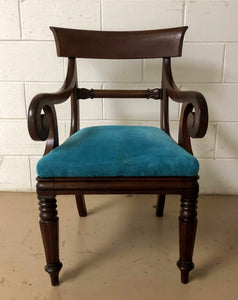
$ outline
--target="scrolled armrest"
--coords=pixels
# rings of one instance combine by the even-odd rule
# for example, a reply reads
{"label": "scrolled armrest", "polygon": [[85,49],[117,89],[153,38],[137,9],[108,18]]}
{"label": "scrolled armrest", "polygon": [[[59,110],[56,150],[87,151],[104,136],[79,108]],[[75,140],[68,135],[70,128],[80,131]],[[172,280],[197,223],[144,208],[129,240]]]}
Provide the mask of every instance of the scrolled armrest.
{"label": "scrolled armrest", "polygon": [[[51,100],[57,99],[59,98],[55,98],[56,94],[37,94],[32,100],[29,107],[28,114],[28,130],[30,135],[33,140],[41,140],[43,141],[47,139],[49,135],[50,127],[50,121],[51,119],[57,121],[54,105],[55,103]],[[44,112],[44,114],[42,114],[42,109]]]}
{"label": "scrolled armrest", "polygon": [[167,99],[169,98],[176,102],[183,103],[181,112],[179,130],[179,135],[178,144],[184,148],[189,152],[192,153],[190,137],[195,138],[202,138],[206,133],[208,125],[208,110],[206,101],[204,97],[201,93],[193,91],[183,91],[178,89],[173,79],[171,68],[171,63],[170,58],[164,58],[163,65],[163,99]]}
{"label": "scrolled armrest", "polygon": [[208,110],[206,101],[204,97],[201,93],[193,91],[182,91],[178,89],[171,88],[167,88],[166,91],[168,96],[173,100],[177,102],[183,103],[181,115],[182,126],[187,126],[187,129],[190,136],[194,138],[202,138],[206,134],[208,123]]}
{"label": "scrolled armrest", "polygon": [[[39,94],[34,97],[31,102],[29,107],[28,114],[28,130],[30,135],[33,140],[47,140],[47,142],[45,154],[52,150],[52,149],[58,145],[58,138],[57,119],[54,105],[62,103],[68,99],[72,93],[76,88],[76,72],[75,59],[69,59],[68,69],[65,81],[61,88],[58,92],[54,93],[49,93]],[[42,115],[42,111],[44,112]]]}

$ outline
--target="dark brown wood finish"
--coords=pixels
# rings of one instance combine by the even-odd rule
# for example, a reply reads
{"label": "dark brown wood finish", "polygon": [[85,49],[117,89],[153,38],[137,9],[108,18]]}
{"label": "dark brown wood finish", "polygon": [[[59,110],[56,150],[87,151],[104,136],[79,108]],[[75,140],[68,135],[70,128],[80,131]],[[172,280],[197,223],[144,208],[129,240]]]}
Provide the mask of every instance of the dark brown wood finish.
{"label": "dark brown wood finish", "polygon": [[164,58],[163,61],[162,88],[162,99],[161,112],[162,110],[161,127],[169,134],[169,127],[168,104],[168,98],[170,98],[176,102],[183,103],[182,108],[179,127],[179,140],[178,144],[184,148],[189,152],[192,153],[190,137],[195,138],[202,138],[206,133],[208,125],[208,110],[206,101],[204,97],[201,93],[193,91],[182,91],[178,89],[173,79],[171,67],[171,58]]}
{"label": "dark brown wood finish", "polygon": [[[77,84],[77,80],[75,83],[74,89],[72,90],[71,97],[71,123],[70,132],[70,136],[79,130],[79,103],[77,100],[77,90],[78,92]],[[75,66],[74,64],[75,74],[76,72],[76,70]],[[77,74],[75,76],[75,78],[77,78]],[[69,62],[71,61],[69,58]]]}
{"label": "dark brown wood finish", "polygon": [[75,197],[76,197],[76,201],[78,212],[80,217],[86,217],[87,215],[87,211],[85,201],[84,195],[80,194],[76,194]]}
{"label": "dark brown wood finish", "polygon": [[198,184],[196,193],[196,189],[191,192],[182,194],[181,203],[181,207],[179,219],[179,242],[180,256],[177,265],[181,271],[181,279],[182,283],[188,283],[189,272],[195,267],[192,261],[197,225],[197,212]]}
{"label": "dark brown wood finish", "polygon": [[[149,31],[127,32],[106,32],[52,28],[56,40],[57,52],[59,56],[69,56],[68,69],[66,79],[62,87],[56,94],[41,94],[34,97],[29,107],[28,120],[29,133],[34,140],[47,140],[45,155],[58,145],[58,139],[57,122],[55,110],[55,105],[64,102],[71,96],[71,128],[70,135],[79,130],[79,114],[78,99],[109,97],[130,98],[149,98],[161,100],[161,128],[169,134],[169,98],[174,101],[182,103],[182,108],[179,129],[179,145],[192,154],[190,137],[197,138],[203,137],[207,131],[208,115],[206,101],[200,93],[180,91],[175,85],[172,74],[170,56],[181,56],[183,38],[187,27]],[[157,217],[163,215],[164,206],[166,194],[181,194],[181,207],[179,219],[180,235],[180,256],[177,264],[181,272],[181,281],[187,284],[189,272],[194,266],[192,260],[197,221],[196,216],[196,206],[198,195],[198,177],[98,177],[76,178],[41,178],[37,177],[37,191],[40,207],[40,223],[47,261],[46,271],[50,273],[53,286],[58,284],[58,274],[62,265],[59,260],[58,237],[58,220],[55,196],[67,194],[75,195],[79,216],[87,216],[84,194],[158,194],[156,213]],[[83,88],[77,89],[77,79],[75,57],[94,58],[142,58],[163,57],[162,84],[162,89],[122,91],[114,90],[90,90]]]}
{"label": "dark brown wood finish", "polygon": [[56,44],[58,56],[67,57],[90,58],[113,59],[129,59],[148,58],[171,57],[177,57],[182,55],[182,49],[184,34],[188,27],[184,25],[184,27],[144,31],[98,31],[82,30],[62,28],[54,27],[50,27],[53,32]]}
{"label": "dark brown wood finish", "polygon": [[[64,83],[59,91],[55,93],[49,93],[39,94],[34,97],[31,102],[28,111],[28,130],[30,135],[33,140],[40,140],[44,141],[47,140],[46,147],[44,155],[50,152],[54,148],[58,146],[58,136],[57,119],[54,106],[61,103],[65,102],[70,96],[72,100],[71,110],[72,108],[71,119],[71,133],[77,131],[78,125],[78,104],[75,104],[77,89],[77,84],[76,63],[75,58],[69,58],[67,74]],[[42,115],[42,109],[45,112]]]}
{"label": "dark brown wood finish", "polygon": [[141,99],[145,98],[150,99],[154,99],[156,100],[161,99],[161,89],[157,88],[153,89],[141,90],[102,90],[79,88],[78,91],[78,99],[85,99],[92,98],[90,99],[99,98],[141,98]]}
{"label": "dark brown wood finish", "polygon": [[197,187],[197,183],[198,177],[79,177],[75,178],[71,177],[59,178],[41,178],[37,177],[37,193],[42,196],[47,195],[53,191],[54,191],[54,195],[73,194],[71,195],[78,194],[127,194],[131,191],[136,194],[182,194],[184,190],[192,190]]}
{"label": "dark brown wood finish", "polygon": [[156,212],[156,216],[158,217],[162,217],[163,215],[164,210],[165,200],[166,195],[164,194],[159,194],[157,199]]}
{"label": "dark brown wood finish", "polygon": [[53,286],[59,285],[59,281],[58,276],[59,272],[62,267],[62,263],[59,260],[59,234],[58,221],[56,199],[49,196],[39,197],[40,223],[40,227],[44,246],[45,250],[47,264],[44,269],[49,273],[51,278],[51,282]]}

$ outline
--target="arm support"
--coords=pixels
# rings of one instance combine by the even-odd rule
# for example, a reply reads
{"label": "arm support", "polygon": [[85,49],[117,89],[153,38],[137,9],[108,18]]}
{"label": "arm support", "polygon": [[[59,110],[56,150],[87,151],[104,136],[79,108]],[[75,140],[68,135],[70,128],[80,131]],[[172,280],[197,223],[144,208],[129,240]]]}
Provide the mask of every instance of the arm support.
{"label": "arm support", "polygon": [[[31,102],[29,107],[28,114],[28,130],[30,135],[33,140],[47,140],[46,148],[44,154],[48,153],[54,148],[58,145],[58,138],[57,119],[54,105],[62,103],[66,101],[72,94],[74,91],[76,94],[77,84],[77,78],[75,60],[74,58],[69,58],[69,62],[68,67],[66,78],[64,83],[59,91],[55,93],[51,93],[39,94],[34,97]],[[42,109],[45,112],[42,115]]]}
{"label": "arm support", "polygon": [[178,144],[183,147],[189,152],[192,153],[190,137],[197,138],[202,138],[206,133],[208,125],[208,110],[206,101],[204,97],[201,93],[192,91],[182,91],[177,88],[175,84],[172,76],[170,59],[165,57],[163,67],[163,92],[170,98],[176,102],[183,103],[181,113],[179,128],[179,137]]}

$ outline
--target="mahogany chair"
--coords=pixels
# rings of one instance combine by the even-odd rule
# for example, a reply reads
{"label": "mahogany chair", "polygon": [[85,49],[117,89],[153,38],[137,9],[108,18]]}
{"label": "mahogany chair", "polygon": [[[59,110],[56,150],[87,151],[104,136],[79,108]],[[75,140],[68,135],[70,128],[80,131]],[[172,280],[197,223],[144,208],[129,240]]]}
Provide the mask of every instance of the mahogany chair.
{"label": "mahogany chair", "polygon": [[[181,194],[181,206],[179,218],[180,253],[177,265],[181,272],[181,281],[187,284],[189,273],[194,267],[192,260],[197,223],[198,173],[199,165],[197,160],[192,153],[190,138],[200,138],[205,135],[208,123],[208,113],[206,101],[202,94],[192,91],[182,91],[177,88],[174,82],[171,70],[171,57],[181,57],[184,34],[188,27],[171,28],[159,30],[124,32],[114,32],[79,30],[51,27],[54,34],[58,57],[68,57],[68,68],[66,78],[59,92],[36,95],[30,104],[28,118],[28,126],[31,139],[47,141],[44,156],[37,164],[37,192],[39,201],[40,217],[40,226],[44,245],[47,264],[45,269],[50,275],[52,285],[59,285],[58,275],[62,265],[59,258],[58,222],[56,195],[75,194],[78,211],[81,217],[87,216],[84,195],[89,194],[158,194],[156,213],[158,217],[163,216],[164,203],[166,194]],[[121,59],[163,58],[163,63],[161,88],[142,90],[90,90],[77,87],[76,58]],[[161,103],[161,114],[160,118],[161,128],[141,126],[102,126],[90,127],[79,130],[79,100],[90,98],[142,98],[153,99]],[[71,96],[71,124],[70,137],[59,147],[55,105],[65,101]],[[174,142],[170,135],[168,114],[169,110],[169,98],[178,103],[182,103],[179,131],[178,144]]]}

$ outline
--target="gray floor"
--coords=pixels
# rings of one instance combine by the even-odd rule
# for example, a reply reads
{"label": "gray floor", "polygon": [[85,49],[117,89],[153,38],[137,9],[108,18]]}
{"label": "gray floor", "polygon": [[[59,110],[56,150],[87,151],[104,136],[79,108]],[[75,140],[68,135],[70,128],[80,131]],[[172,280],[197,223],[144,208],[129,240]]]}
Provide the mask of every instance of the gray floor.
{"label": "gray floor", "polygon": [[44,272],[43,268],[45,261],[38,223],[38,213],[36,195],[32,193],[2,193],[0,195],[0,209],[1,213],[0,224],[1,237],[0,246],[0,299],[48,299],[98,299],[126,299],[130,300],[151,299],[190,299],[225,299],[230,300],[238,298],[238,196],[201,196],[198,208],[198,229],[194,255],[195,269],[191,273],[189,285],[180,284],[180,275],[175,263],[178,257],[178,223],[179,197],[169,196],[166,203],[164,218],[155,218],[153,206],[155,202],[156,196],[135,195],[130,197],[117,195],[109,196],[87,196],[86,200],[89,214],[86,218],[78,218],[74,197],[68,196],[58,197],[58,206],[60,221],[60,256],[64,265],[60,275],[61,286],[51,288],[49,276]]}

